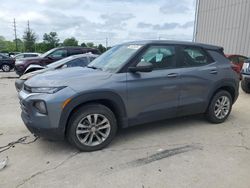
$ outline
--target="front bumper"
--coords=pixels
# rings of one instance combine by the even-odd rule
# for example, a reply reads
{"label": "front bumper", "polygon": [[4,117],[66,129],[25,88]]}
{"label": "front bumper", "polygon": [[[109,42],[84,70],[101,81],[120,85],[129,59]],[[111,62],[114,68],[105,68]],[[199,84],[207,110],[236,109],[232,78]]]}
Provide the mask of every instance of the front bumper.
{"label": "front bumper", "polygon": [[249,82],[250,84],[250,74],[242,74],[242,81]]}
{"label": "front bumper", "polygon": [[[25,125],[31,133],[35,134],[35,135],[53,140],[60,140],[64,139],[65,133],[65,127],[60,126],[59,123],[61,115],[62,109],[62,105],[64,101],[75,93],[70,88],[66,88],[54,94],[44,94],[32,93],[28,93],[22,89],[19,93],[20,104],[22,112],[21,113],[21,117]],[[46,104],[47,110],[47,114],[43,114],[38,111],[34,106],[34,102],[43,100]]]}

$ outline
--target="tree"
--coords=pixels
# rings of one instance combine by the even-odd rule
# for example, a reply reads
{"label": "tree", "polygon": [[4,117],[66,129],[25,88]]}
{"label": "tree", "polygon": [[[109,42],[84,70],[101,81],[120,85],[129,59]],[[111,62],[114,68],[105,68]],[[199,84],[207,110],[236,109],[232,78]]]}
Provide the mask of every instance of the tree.
{"label": "tree", "polygon": [[89,42],[85,45],[87,45],[87,47],[92,48],[94,47],[94,43],[93,42]]}
{"label": "tree", "polygon": [[87,47],[87,46],[83,41],[83,44],[82,42],[80,46],[83,47]]}
{"label": "tree", "polygon": [[43,41],[45,45],[44,45],[46,49],[44,50],[47,51],[58,46],[59,45],[59,41],[60,41],[58,38],[58,36],[56,32],[50,32],[49,34],[45,33],[43,36]]}
{"label": "tree", "polygon": [[78,41],[73,37],[69,38],[68,38],[63,41],[63,45],[66,46],[78,46]]}
{"label": "tree", "polygon": [[34,52],[35,50],[36,35],[35,34],[32,30],[28,28],[24,33],[23,38],[24,43],[24,47],[25,51],[30,52]]}
{"label": "tree", "polygon": [[99,44],[97,48],[101,53],[105,52],[106,50],[106,48],[101,44]]}

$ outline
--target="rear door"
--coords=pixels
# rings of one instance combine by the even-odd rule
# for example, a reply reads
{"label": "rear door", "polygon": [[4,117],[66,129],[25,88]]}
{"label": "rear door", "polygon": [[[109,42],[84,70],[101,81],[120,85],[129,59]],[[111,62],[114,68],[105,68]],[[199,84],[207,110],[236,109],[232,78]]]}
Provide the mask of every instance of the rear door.
{"label": "rear door", "polygon": [[220,73],[216,63],[211,57],[203,48],[192,46],[183,46],[179,48],[180,55],[178,61],[178,66],[180,70],[180,103],[178,110],[178,115],[186,115],[199,113],[203,113],[206,109],[206,105],[209,98],[208,98],[210,90],[219,79],[219,75]]}
{"label": "rear door", "polygon": [[158,120],[176,116],[177,109],[179,97],[179,90],[178,86],[179,74],[178,69],[176,69],[176,50],[175,46],[167,45],[163,45],[159,46],[150,46],[143,54],[139,56],[137,62],[137,67],[145,63],[152,63],[154,68],[152,72],[140,72],[134,73],[128,72],[127,75],[128,104],[128,116],[130,119],[130,124],[138,124]]}

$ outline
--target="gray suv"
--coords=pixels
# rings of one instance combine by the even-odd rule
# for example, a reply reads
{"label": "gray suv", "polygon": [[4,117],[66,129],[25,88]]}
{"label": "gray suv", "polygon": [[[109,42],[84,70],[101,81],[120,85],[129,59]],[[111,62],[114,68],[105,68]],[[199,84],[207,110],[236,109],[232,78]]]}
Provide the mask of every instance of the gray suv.
{"label": "gray suv", "polygon": [[223,123],[229,115],[233,104],[238,97],[239,81],[237,73],[233,70],[229,61],[224,55],[223,48],[209,45],[187,42],[165,41],[140,41],[127,43],[115,46],[90,63],[87,67],[77,67],[47,72],[33,77],[25,82],[24,86],[19,95],[22,112],[22,119],[29,130],[36,135],[53,139],[62,139],[67,138],[74,146],[83,151],[92,151],[101,149],[108,145],[114,137],[119,126],[123,128],[136,125],[170,118],[195,114],[205,114],[209,121],[213,123]]}

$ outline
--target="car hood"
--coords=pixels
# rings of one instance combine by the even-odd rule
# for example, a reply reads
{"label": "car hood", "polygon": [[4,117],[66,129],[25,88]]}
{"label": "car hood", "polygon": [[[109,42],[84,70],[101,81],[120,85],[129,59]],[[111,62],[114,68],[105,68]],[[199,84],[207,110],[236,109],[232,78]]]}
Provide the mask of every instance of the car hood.
{"label": "car hood", "polygon": [[72,89],[77,88],[81,86],[86,85],[92,86],[96,83],[100,83],[110,77],[113,74],[104,71],[91,69],[86,67],[85,68],[81,67],[71,67],[73,68],[60,69],[52,71],[48,71],[41,74],[39,74],[31,78],[25,82],[25,84],[31,87],[49,87],[68,86],[72,88]]}

